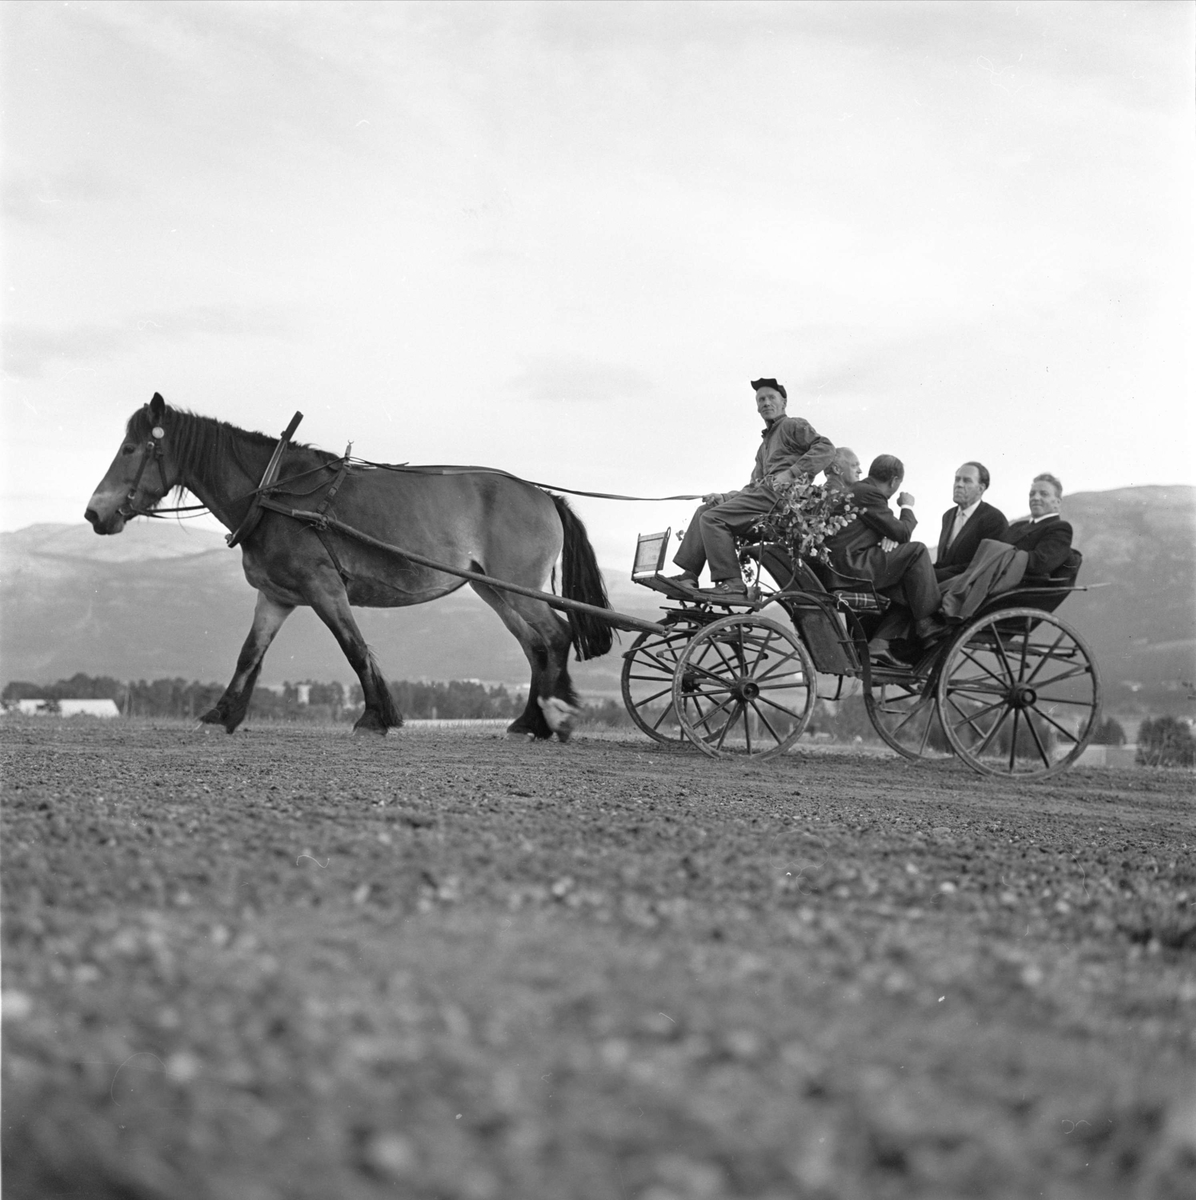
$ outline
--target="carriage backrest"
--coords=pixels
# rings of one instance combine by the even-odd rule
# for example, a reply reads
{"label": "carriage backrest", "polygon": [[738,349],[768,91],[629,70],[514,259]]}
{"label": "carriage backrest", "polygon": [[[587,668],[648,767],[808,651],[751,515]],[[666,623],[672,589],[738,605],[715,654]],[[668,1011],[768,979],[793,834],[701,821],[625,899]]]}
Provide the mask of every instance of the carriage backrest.
{"label": "carriage backrest", "polygon": [[1054,612],[1074,588],[1084,559],[1080,551],[1072,549],[1064,562],[1045,579],[1032,580],[1017,588],[991,597],[974,615],[981,617],[1002,608],[1016,606],[1037,609],[1046,613]]}

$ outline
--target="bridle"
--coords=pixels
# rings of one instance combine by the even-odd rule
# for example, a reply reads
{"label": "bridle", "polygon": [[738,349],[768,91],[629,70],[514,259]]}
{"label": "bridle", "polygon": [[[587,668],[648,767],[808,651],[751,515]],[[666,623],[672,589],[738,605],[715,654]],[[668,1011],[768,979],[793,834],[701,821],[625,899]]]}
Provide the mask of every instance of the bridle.
{"label": "bridle", "polygon": [[138,492],[142,478],[151,461],[157,465],[162,487],[162,499],[169,492],[170,486],[165,476],[163,442],[165,431],[162,426],[156,425],[151,430],[151,437],[144,443],[140,464],[131,486],[117,512],[126,519],[136,516],[156,516],[161,515],[151,510],[137,507],[134,502]]}

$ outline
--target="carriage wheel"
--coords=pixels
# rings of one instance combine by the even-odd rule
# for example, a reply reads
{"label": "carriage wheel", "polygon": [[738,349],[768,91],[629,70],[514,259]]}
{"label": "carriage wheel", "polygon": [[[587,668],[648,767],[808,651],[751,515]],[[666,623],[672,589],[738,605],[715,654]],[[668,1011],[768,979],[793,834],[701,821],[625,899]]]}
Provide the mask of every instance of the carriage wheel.
{"label": "carriage wheel", "polygon": [[899,677],[892,679],[878,679],[874,672],[871,691],[865,694],[865,706],[873,727],[886,743],[904,757],[915,760],[949,760],[953,754],[939,718],[933,677]]}
{"label": "carriage wheel", "polygon": [[711,757],[738,754],[767,758],[788,750],[801,735],[811,715],[817,692],[817,679],[809,654],[795,634],[775,621],[753,614],[736,614],[716,621],[697,632],[682,652],[673,677],[673,700],[683,731],[696,746]]}
{"label": "carriage wheel", "polygon": [[941,671],[937,691],[938,712],[946,735],[956,753],[978,773],[1039,778],[1058,773],[1076,760],[1090,741],[1097,727],[1100,685],[1096,664],[1086,644],[1068,625],[1052,615],[1032,608],[1014,608],[996,611],[968,625],[950,646]]}
{"label": "carriage wheel", "polygon": [[649,631],[640,634],[625,654],[621,680],[622,694],[627,712],[635,724],[651,738],[664,743],[685,741],[685,736],[676,719],[672,689],[675,669],[681,654],[693,634],[693,626],[682,625],[673,627],[664,635]]}

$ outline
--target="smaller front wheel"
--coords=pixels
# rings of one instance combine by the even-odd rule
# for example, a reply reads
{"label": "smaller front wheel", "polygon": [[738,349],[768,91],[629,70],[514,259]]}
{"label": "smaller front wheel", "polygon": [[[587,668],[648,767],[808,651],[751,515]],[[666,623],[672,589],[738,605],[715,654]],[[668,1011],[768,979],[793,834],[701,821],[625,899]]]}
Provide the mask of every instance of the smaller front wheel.
{"label": "smaller front wheel", "polygon": [[713,757],[736,754],[765,758],[784,753],[799,739],[812,713],[817,691],[816,673],[806,648],[794,633],[773,620],[753,614],[735,614],[712,623],[696,633],[678,660],[673,679],[673,704],[685,735],[704,753]]}

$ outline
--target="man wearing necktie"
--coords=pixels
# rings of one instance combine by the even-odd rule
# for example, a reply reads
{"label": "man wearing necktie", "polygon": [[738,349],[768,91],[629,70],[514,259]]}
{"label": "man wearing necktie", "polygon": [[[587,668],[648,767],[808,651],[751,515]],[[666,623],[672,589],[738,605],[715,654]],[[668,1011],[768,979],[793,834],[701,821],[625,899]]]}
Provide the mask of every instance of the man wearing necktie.
{"label": "man wearing necktie", "polygon": [[963,573],[969,566],[981,541],[985,539],[1000,539],[1008,527],[1004,514],[981,498],[991,482],[988,470],[980,462],[970,461],[960,466],[955,475],[953,495],[956,506],[944,513],[935,566],[936,580],[941,583]]}

